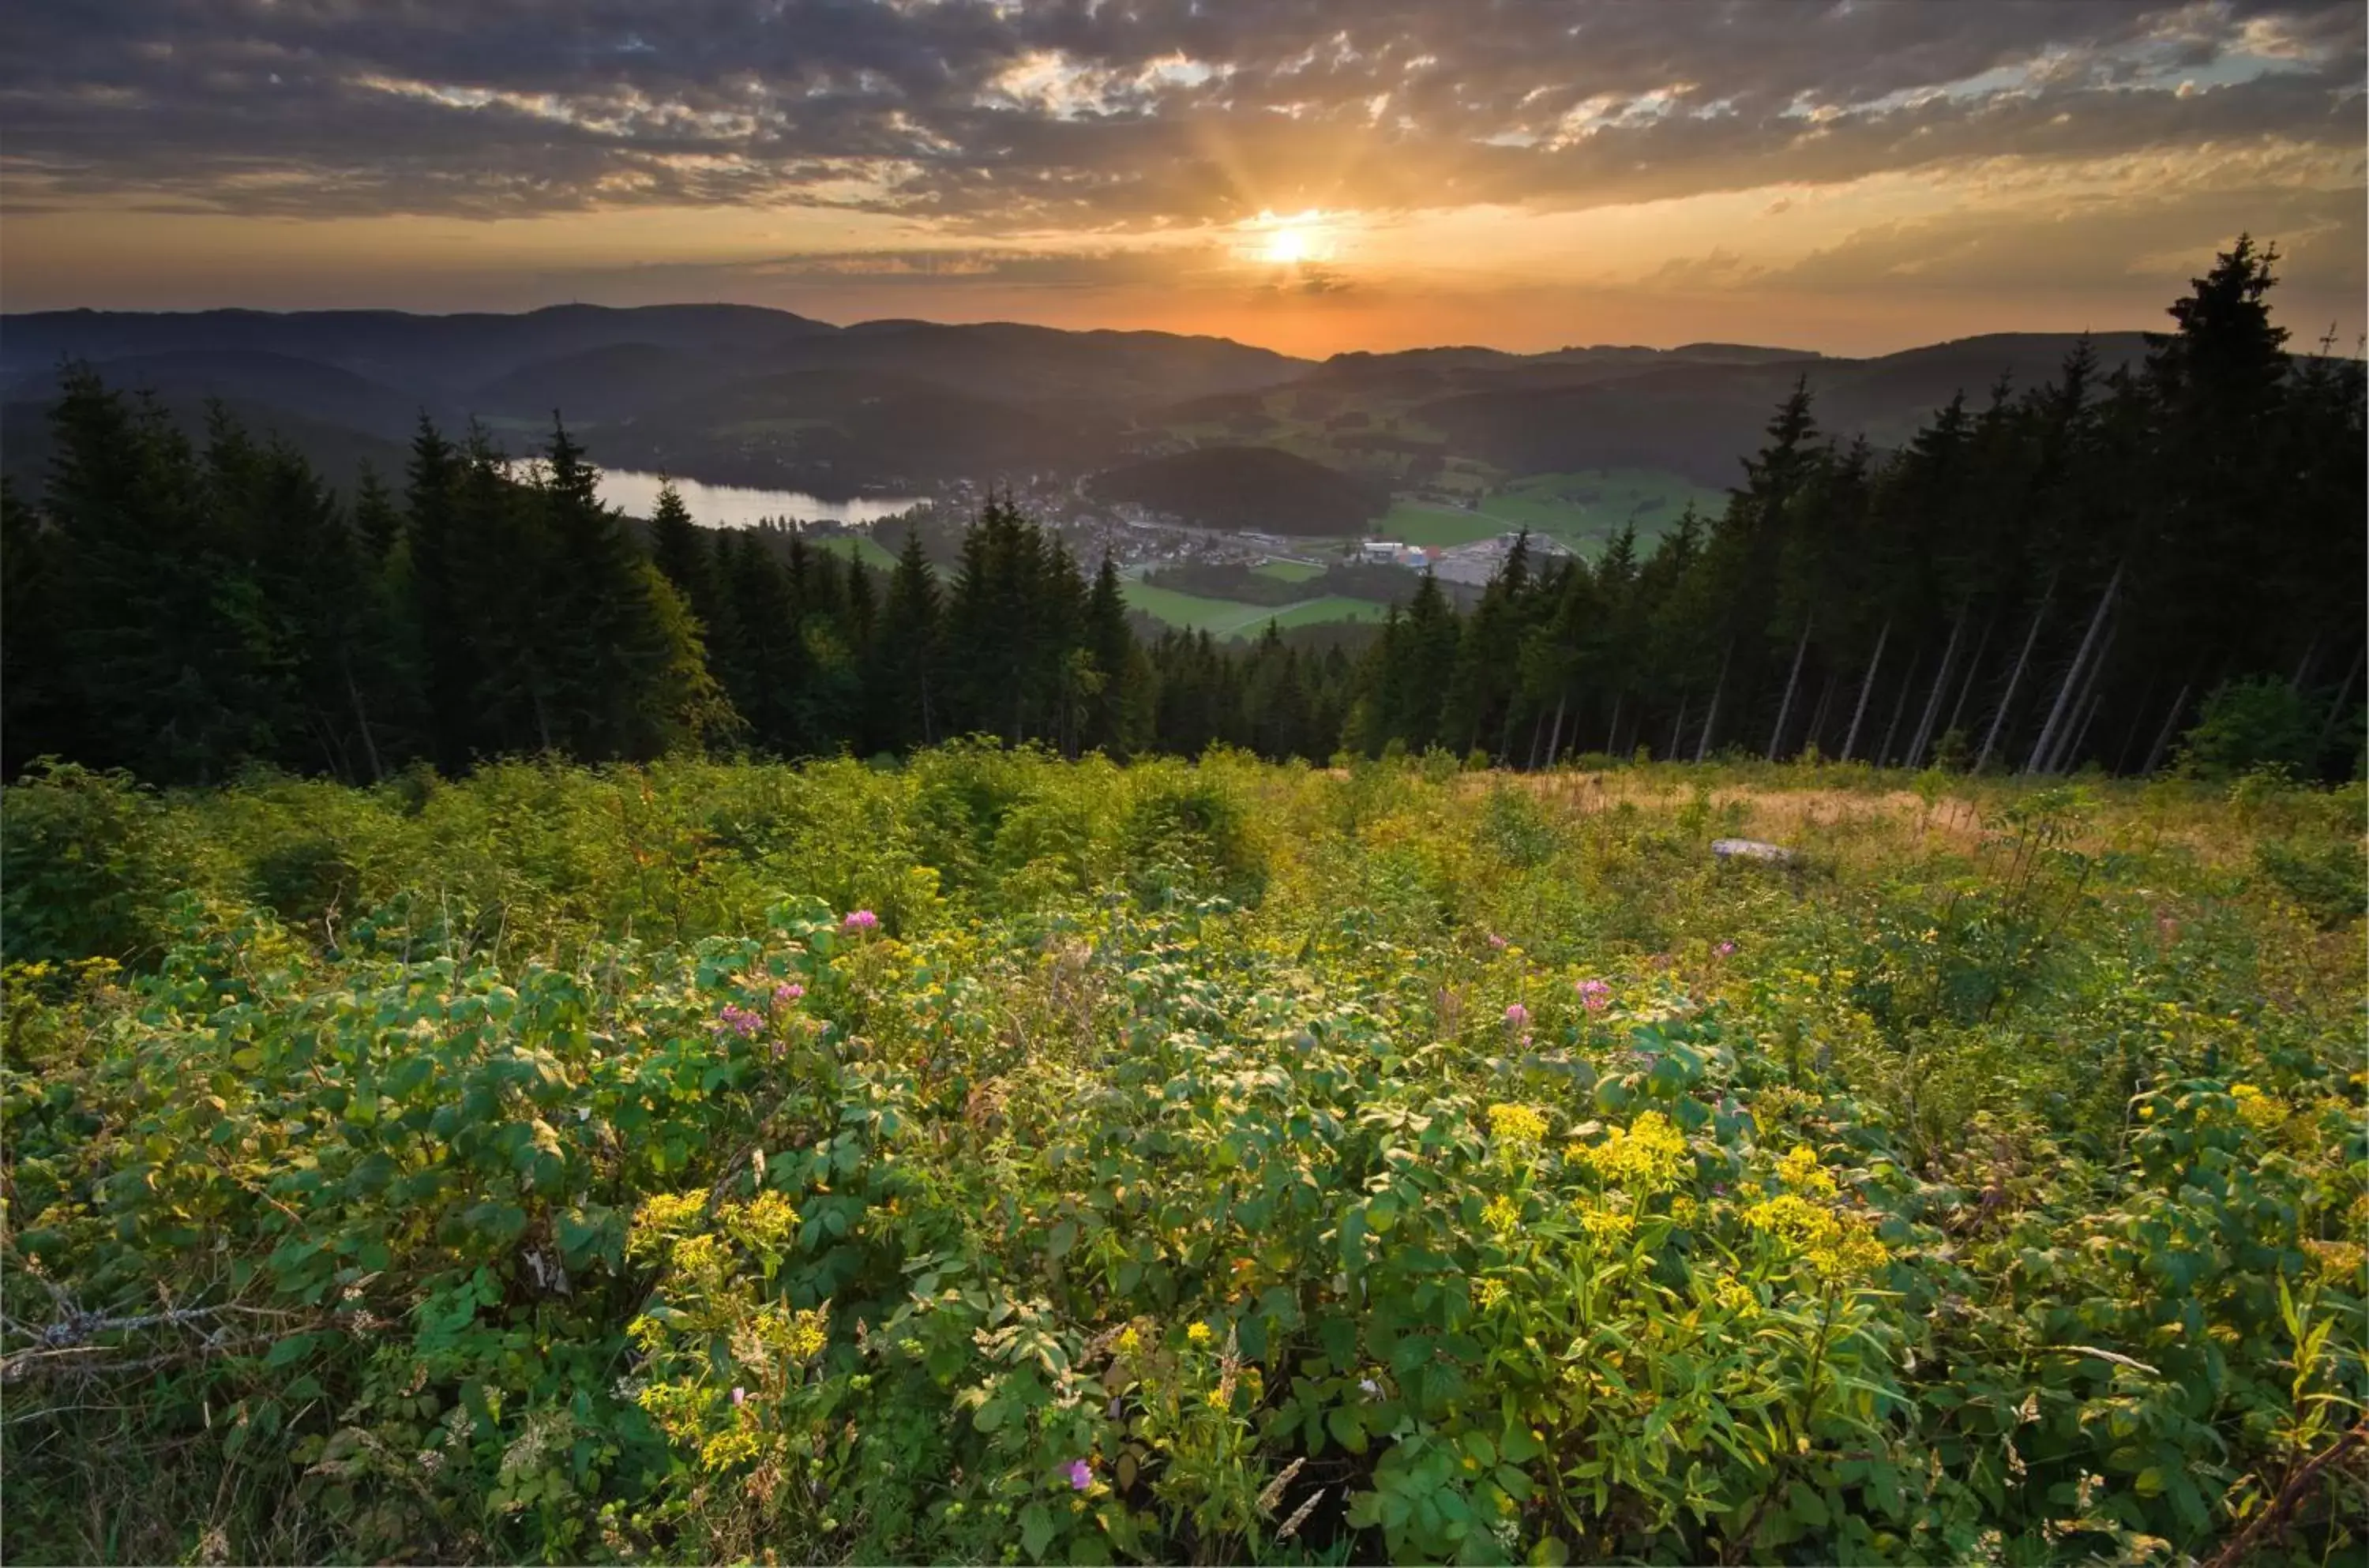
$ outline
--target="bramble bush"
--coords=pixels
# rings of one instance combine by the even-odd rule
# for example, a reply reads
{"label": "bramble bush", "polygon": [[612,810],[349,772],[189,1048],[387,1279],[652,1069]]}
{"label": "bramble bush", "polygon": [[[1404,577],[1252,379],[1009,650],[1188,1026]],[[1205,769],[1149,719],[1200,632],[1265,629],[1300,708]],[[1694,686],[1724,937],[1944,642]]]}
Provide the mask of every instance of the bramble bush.
{"label": "bramble bush", "polygon": [[[2359,919],[2275,867],[2359,853],[2350,803],[2290,787],[2249,804],[2204,786],[1939,785],[1817,763],[1478,778],[1413,759],[1314,772],[1230,757],[1126,768],[966,744],[881,767],[498,768],[359,791],[275,779],[166,797],[61,769],[7,792],[6,1224],[0,1370],[10,1561],[2188,1561],[2239,1542],[2266,1561],[2326,1562],[2358,1553],[2367,1207]],[[1712,864],[1709,837],[1781,836],[1808,858],[1797,871]]]}

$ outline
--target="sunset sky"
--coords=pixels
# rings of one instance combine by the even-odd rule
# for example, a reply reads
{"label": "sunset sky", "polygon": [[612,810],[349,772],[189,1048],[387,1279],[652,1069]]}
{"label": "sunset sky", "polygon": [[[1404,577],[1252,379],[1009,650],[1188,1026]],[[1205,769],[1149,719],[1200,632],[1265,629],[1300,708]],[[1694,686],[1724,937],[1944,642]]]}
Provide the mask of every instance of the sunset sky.
{"label": "sunset sky", "polygon": [[0,284],[6,309],[385,306],[438,311],[731,299],[843,322],[885,315],[1213,332],[1301,353],[1467,341],[1513,348],[1726,339],[1863,353],[1988,330],[2154,327],[2166,303],[2242,228],[2282,246],[2281,317],[2308,339],[2333,324],[2348,349],[2364,325],[2364,34],[2363,5],[1973,0],[1596,3],[1593,0],[681,0],[633,6],[606,0],[17,0],[0,11]]}

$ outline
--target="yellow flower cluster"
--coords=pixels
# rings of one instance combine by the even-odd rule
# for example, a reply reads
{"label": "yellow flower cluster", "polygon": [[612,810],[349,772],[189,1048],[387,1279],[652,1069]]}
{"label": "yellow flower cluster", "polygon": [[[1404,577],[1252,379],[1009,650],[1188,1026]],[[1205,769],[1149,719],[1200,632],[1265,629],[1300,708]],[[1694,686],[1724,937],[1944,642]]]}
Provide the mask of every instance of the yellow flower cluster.
{"label": "yellow flower cluster", "polygon": [[1138,1354],[1143,1345],[1140,1333],[1132,1323],[1121,1330],[1115,1342],[1115,1347],[1119,1354],[1128,1356]]}
{"label": "yellow flower cluster", "polygon": [[800,1219],[795,1207],[784,1194],[769,1189],[747,1204],[727,1204],[718,1210],[717,1220],[733,1238],[755,1252],[779,1253],[786,1251]]}
{"label": "yellow flower cluster", "polygon": [[700,1463],[703,1470],[711,1472],[726,1470],[755,1456],[761,1448],[758,1434],[742,1427],[736,1426],[715,1434],[707,1439],[702,1448]]}
{"label": "yellow flower cluster", "polygon": [[1196,1345],[1207,1344],[1212,1337],[1210,1327],[1204,1322],[1195,1322],[1186,1329],[1186,1337],[1189,1343]]}
{"label": "yellow flower cluster", "polygon": [[1511,1231],[1520,1221],[1520,1207],[1505,1195],[1500,1194],[1492,1197],[1484,1207],[1482,1217],[1484,1222],[1491,1230],[1501,1237]]}
{"label": "yellow flower cluster", "polygon": [[1674,1224],[1682,1229],[1691,1228],[1699,1221],[1700,1215],[1700,1204],[1692,1195],[1682,1194],[1673,1197],[1667,1212]]}
{"label": "yellow flower cluster", "polygon": [[636,1402],[671,1439],[686,1442],[698,1435],[710,1397],[698,1389],[682,1383],[654,1382],[642,1389],[636,1397]]}
{"label": "yellow flower cluster", "polygon": [[2260,1131],[2272,1130],[2286,1118],[2287,1109],[2282,1101],[2267,1094],[2256,1085],[2241,1082],[2232,1086],[2231,1093],[2236,1102],[2238,1116],[2249,1126]]}
{"label": "yellow flower cluster", "polygon": [[1507,1294],[1507,1288],[1503,1280],[1489,1278],[1480,1282],[1476,1290],[1476,1301],[1482,1310],[1493,1310],[1504,1300]]}
{"label": "yellow flower cluster", "polygon": [[1831,1197],[1838,1191],[1833,1175],[1823,1168],[1814,1150],[1805,1145],[1797,1145],[1780,1161],[1778,1170],[1779,1178],[1789,1187],[1818,1196]]}
{"label": "yellow flower cluster", "polygon": [[1577,1209],[1576,1217],[1583,1230],[1591,1240],[1597,1242],[1615,1241],[1625,1238],[1634,1230],[1634,1218],[1627,1211],[1591,1206]]}
{"label": "yellow flower cluster", "polygon": [[750,1325],[758,1341],[766,1347],[797,1361],[811,1360],[828,1347],[828,1305],[802,1310],[792,1310],[773,1302],[761,1307]]}
{"label": "yellow flower cluster", "polygon": [[1524,1104],[1501,1103],[1491,1106],[1487,1113],[1493,1138],[1510,1152],[1535,1149],[1543,1141],[1548,1130],[1548,1120],[1539,1111]]}
{"label": "yellow flower cluster", "polygon": [[1814,1272],[1831,1278],[1851,1277],[1871,1272],[1884,1264],[1889,1254],[1873,1234],[1874,1223],[1871,1216],[1843,1212],[1791,1192],[1752,1205],[1742,1215],[1746,1226],[1775,1238],[1797,1253]]}
{"label": "yellow flower cluster", "polygon": [[1627,1129],[1613,1127],[1606,1141],[1582,1150],[1582,1157],[1604,1181],[1647,1192],[1676,1183],[1688,1152],[1685,1137],[1662,1112],[1650,1111],[1641,1114]]}
{"label": "yellow flower cluster", "polygon": [[704,1232],[676,1241],[670,1254],[670,1265],[677,1274],[688,1276],[704,1289],[714,1290],[722,1287],[731,1259],[723,1242],[713,1234]]}
{"label": "yellow flower cluster", "polygon": [[647,1255],[662,1250],[673,1237],[698,1220],[705,1207],[706,1194],[697,1191],[654,1195],[646,1200],[637,1212],[629,1233],[627,1250],[630,1256]]}
{"label": "yellow flower cluster", "polygon": [[801,1360],[810,1360],[821,1354],[828,1345],[828,1322],[826,1310],[818,1307],[795,1313],[786,1340],[786,1348],[790,1355]]}
{"label": "yellow flower cluster", "polygon": [[1724,1276],[1718,1281],[1713,1291],[1713,1299],[1716,1305],[1731,1314],[1741,1317],[1749,1316],[1757,1312],[1760,1305],[1757,1296],[1749,1286],[1732,1276]]}

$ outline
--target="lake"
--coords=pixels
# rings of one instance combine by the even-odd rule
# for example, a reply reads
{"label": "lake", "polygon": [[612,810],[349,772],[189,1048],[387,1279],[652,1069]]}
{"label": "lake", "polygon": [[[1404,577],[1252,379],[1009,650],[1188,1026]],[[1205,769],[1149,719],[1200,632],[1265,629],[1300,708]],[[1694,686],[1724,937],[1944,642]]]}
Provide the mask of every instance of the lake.
{"label": "lake", "polygon": [[[673,484],[695,523],[711,527],[745,527],[763,519],[787,518],[809,522],[825,521],[863,526],[922,504],[921,498],[859,498],[833,501],[801,492],[711,485],[678,478]],[[658,474],[624,470],[604,470],[599,484],[600,498],[636,517],[649,517],[663,481]]]}

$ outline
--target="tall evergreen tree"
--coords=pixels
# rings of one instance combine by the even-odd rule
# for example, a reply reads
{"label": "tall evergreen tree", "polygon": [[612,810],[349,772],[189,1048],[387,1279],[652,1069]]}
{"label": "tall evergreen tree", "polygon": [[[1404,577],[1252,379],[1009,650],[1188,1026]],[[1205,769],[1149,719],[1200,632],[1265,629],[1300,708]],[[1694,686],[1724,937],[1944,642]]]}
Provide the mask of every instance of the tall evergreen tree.
{"label": "tall evergreen tree", "polygon": [[942,736],[944,690],[939,670],[942,607],[941,597],[918,531],[908,532],[889,585],[875,645],[874,675],[870,700],[880,718],[885,744],[900,749],[933,743]]}
{"label": "tall evergreen tree", "polygon": [[[453,773],[467,766],[481,737],[476,707],[486,676],[473,604],[483,586],[479,555],[462,524],[462,487],[470,464],[423,414],[410,446],[406,494],[406,542],[418,663],[425,676],[424,701],[431,757],[439,768]],[[492,521],[481,515],[474,521],[485,525]]]}
{"label": "tall evergreen tree", "polygon": [[704,625],[712,625],[717,617],[718,592],[713,556],[671,480],[663,478],[650,521],[651,560],[685,601],[693,615]]}

